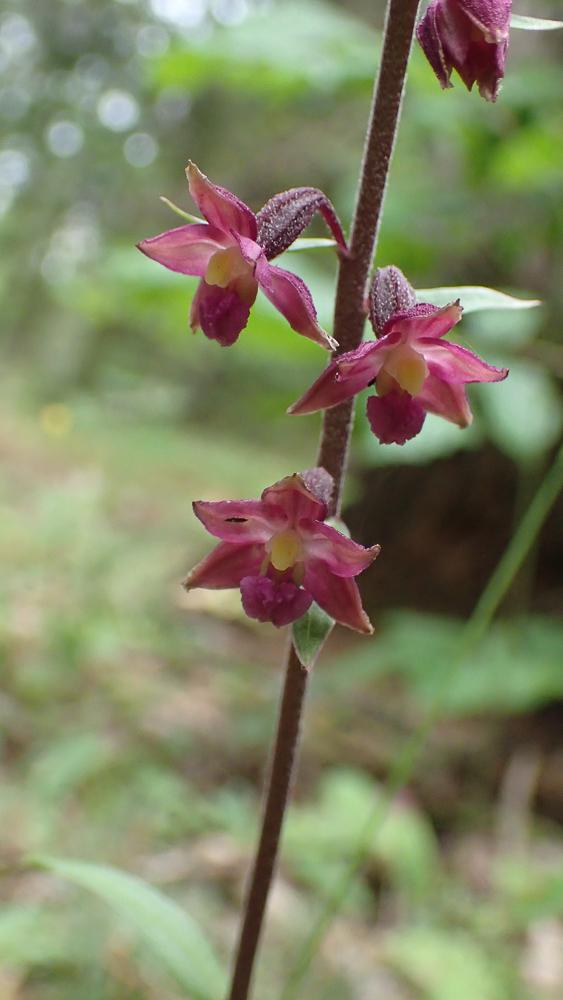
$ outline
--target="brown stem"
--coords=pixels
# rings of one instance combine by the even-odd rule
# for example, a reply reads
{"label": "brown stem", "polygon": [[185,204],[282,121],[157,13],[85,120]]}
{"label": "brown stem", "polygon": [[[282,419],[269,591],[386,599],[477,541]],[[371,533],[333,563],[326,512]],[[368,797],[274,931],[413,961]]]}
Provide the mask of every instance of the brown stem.
{"label": "brown stem", "polygon": [[288,662],[280,707],[276,739],[273,751],[267,792],[263,812],[263,823],[245,905],[245,912],[229,1000],[247,1000],[251,977],[265,910],[274,871],[278,850],[281,830],[292,781],[295,759],[299,743],[300,726],[306,692],[308,673],[299,660],[292,645],[288,653]]}
{"label": "brown stem", "polygon": [[[390,0],[388,5],[382,55],[367,133],[348,256],[341,259],[335,302],[334,335],[339,344],[338,354],[354,350],[361,343],[365,319],[364,300],[379,230],[391,158],[393,153],[418,5],[418,0]],[[353,401],[348,401],[324,412],[321,436],[317,461],[332,474],[335,484],[333,499],[334,512],[339,514],[354,413]]]}
{"label": "brown stem", "polygon": [[[365,319],[364,300],[381,218],[381,213],[400,112],[408,61],[414,30],[418,0],[389,0],[384,35],[382,56],[372,104],[351,233],[349,255],[341,258],[335,303],[334,334],[339,343],[339,353],[354,349],[361,341]],[[229,1000],[247,1000],[267,901],[275,868],[282,826],[292,782],[299,741],[299,734],[308,677],[292,645],[288,655],[285,681],[264,809],[262,829],[246,899]],[[324,413],[318,460],[334,478],[333,509],[339,512],[353,419],[353,403],[347,402]]]}

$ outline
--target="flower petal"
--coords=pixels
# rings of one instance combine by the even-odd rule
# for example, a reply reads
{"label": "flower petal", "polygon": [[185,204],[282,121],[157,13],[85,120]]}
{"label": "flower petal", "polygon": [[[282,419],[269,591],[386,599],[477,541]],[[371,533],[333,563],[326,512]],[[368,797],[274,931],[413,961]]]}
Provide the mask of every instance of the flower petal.
{"label": "flower petal", "polygon": [[389,349],[393,347],[400,338],[395,333],[377,340],[363,343],[354,351],[341,355],[333,360],[301,398],[288,409],[288,413],[294,415],[303,415],[332,407],[351,398],[364,389],[376,378],[384,362]]}
{"label": "flower petal", "polygon": [[265,556],[264,546],[258,543],[241,544],[239,545],[228,542],[221,542],[202,560],[192,569],[183,583],[184,588],[188,590],[197,588],[216,589],[226,589],[238,587],[244,577],[258,573]]}
{"label": "flower petal", "polygon": [[243,299],[237,294],[236,287],[229,287],[223,288],[216,285],[208,285],[203,279],[199,285],[191,305],[190,318],[190,324],[193,331],[200,328],[209,339],[217,341],[222,346],[230,346],[235,343],[242,331],[246,326],[249,318],[251,302],[247,294]]}
{"label": "flower petal", "polygon": [[350,539],[331,526],[317,521],[302,522],[299,527],[301,537],[305,545],[306,559],[313,558],[323,561],[330,572],[342,577],[351,577],[355,576],[367,568],[380,552],[380,546],[376,545],[370,548],[366,548]]}
{"label": "flower petal", "polygon": [[295,474],[285,478],[263,491],[262,500],[268,510],[272,509],[274,518],[278,516],[278,510],[283,511],[289,527],[297,527],[299,521],[304,518],[323,521],[326,516],[327,510],[327,504],[312,492],[306,485],[301,476]]}
{"label": "flower petal", "polygon": [[508,369],[496,367],[485,362],[477,355],[468,349],[453,343],[432,338],[420,338],[417,343],[418,348],[424,356],[432,372],[438,377],[446,381],[467,383],[476,382],[497,382],[506,378],[508,374]]}
{"label": "flower petal", "polygon": [[342,577],[332,574],[323,560],[311,559],[306,562],[304,582],[305,589],[310,591],[318,605],[339,623],[365,634],[373,634],[373,628],[362,606],[361,597],[357,584],[353,578]]}
{"label": "flower petal", "polygon": [[248,617],[264,622],[268,621],[277,627],[282,627],[302,617],[311,605],[313,599],[310,593],[289,580],[274,580],[262,575],[243,577],[240,585],[243,608]]}
{"label": "flower petal", "polygon": [[400,390],[393,390],[382,396],[370,396],[367,401],[366,412],[371,429],[381,444],[395,444],[402,445],[416,436],[421,431],[425,418],[425,413],[419,397],[413,398],[408,392]]}
{"label": "flower petal", "polygon": [[471,90],[476,81],[479,86],[479,91],[484,98],[491,101],[496,100],[504,73],[509,34],[509,24],[511,0],[434,0],[420,24],[416,34],[442,86],[449,85],[450,72],[455,68],[467,88]]}
{"label": "flower petal", "polygon": [[190,161],[186,169],[190,192],[199,209],[212,226],[216,226],[228,233],[237,233],[255,241],[257,236],[257,224],[255,215],[247,205],[225,188],[215,185]]}
{"label": "flower petal", "polygon": [[464,428],[471,424],[473,417],[463,384],[445,381],[434,374],[430,373],[417,397],[418,401],[426,411],[440,416]]}
{"label": "flower petal", "polygon": [[197,501],[193,503],[193,509],[195,514],[211,534],[225,541],[233,543],[266,542],[276,532],[284,530],[288,523],[288,518],[281,507],[274,504],[267,504],[257,500],[241,500],[239,501]]}
{"label": "flower petal", "polygon": [[417,39],[440,84],[443,89],[451,88],[450,76],[452,67],[447,61],[437,23],[437,9],[441,0],[433,0],[428,7],[424,16],[417,27],[416,33]]}
{"label": "flower petal", "polygon": [[400,333],[404,341],[415,341],[422,337],[438,338],[444,336],[460,321],[463,311],[458,300],[440,308],[427,303],[419,303],[407,310],[396,313],[388,320],[383,329],[383,334]]}
{"label": "flower petal", "polygon": [[205,273],[211,256],[217,251],[228,245],[228,239],[223,231],[213,226],[203,223],[186,225],[170,230],[150,239],[144,240],[137,244],[138,249],[147,256],[173,271],[184,274],[202,277]]}
{"label": "flower petal", "polygon": [[260,286],[268,298],[287,320],[294,330],[328,349],[333,349],[337,346],[336,341],[319,326],[316,312],[310,292],[304,282],[294,274],[270,264],[263,256],[257,261],[255,275]]}
{"label": "flower petal", "polygon": [[483,33],[487,42],[493,44],[503,41],[509,36],[512,0],[462,0],[458,0],[460,8],[466,15]]}

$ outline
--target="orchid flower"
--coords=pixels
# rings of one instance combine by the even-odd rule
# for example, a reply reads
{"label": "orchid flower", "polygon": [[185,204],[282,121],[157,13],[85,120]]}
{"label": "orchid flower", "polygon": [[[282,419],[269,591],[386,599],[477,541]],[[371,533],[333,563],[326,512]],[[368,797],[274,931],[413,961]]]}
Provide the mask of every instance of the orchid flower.
{"label": "orchid flower", "polygon": [[504,73],[508,43],[512,0],[432,0],[417,29],[417,38],[443,89],[452,87],[450,80],[452,69],[456,70],[469,90],[477,82],[481,96],[490,101],[496,100]]}
{"label": "orchid flower", "polygon": [[146,255],[173,271],[202,278],[191,306],[190,323],[192,330],[200,328],[207,337],[225,346],[233,345],[246,325],[259,287],[297,332],[328,349],[333,349],[337,343],[319,326],[313,301],[307,286],[298,276],[269,262],[274,257],[286,250],[310,222],[316,211],[322,213],[340,249],[346,252],[346,242],[338,219],[331,203],[321,191],[313,188],[297,188],[274,196],[256,216],[247,205],[226,189],[215,185],[190,161],[186,170],[191,196],[207,221],[181,226],[139,243],[138,248]]}
{"label": "orchid flower", "polygon": [[379,552],[379,545],[365,549],[325,522],[333,484],[331,476],[323,469],[317,468],[304,473],[291,475],[263,491],[260,500],[195,502],[192,509],[210,533],[220,539],[219,544],[189,574],[183,585],[189,590],[196,588],[222,589],[240,587],[244,610],[250,618],[271,622],[279,628],[305,615],[313,600],[335,620],[353,629],[370,635],[373,629],[363,608],[355,577],[373,561]]}
{"label": "orchid flower", "polygon": [[509,370],[488,365],[474,353],[443,338],[460,321],[462,310],[459,300],[441,308],[425,303],[417,303],[414,291],[400,270],[392,266],[377,270],[370,292],[369,315],[378,339],[362,343],[356,350],[336,357],[306,393],[287,411],[292,414],[305,414],[332,407],[353,397],[368,386],[375,386],[377,394],[367,398],[367,415],[373,432],[383,444],[403,444],[421,431],[427,412],[439,415],[463,428],[471,424],[472,416],[464,384],[475,382],[495,382],[505,379]]}

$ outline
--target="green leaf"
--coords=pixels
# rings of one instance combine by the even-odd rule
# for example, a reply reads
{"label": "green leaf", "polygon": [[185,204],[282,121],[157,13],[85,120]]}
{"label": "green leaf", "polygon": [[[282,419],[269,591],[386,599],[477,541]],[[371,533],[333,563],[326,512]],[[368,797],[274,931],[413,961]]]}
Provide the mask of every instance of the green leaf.
{"label": "green leaf", "polygon": [[473,1000],[478,997],[482,1000],[500,1000],[509,995],[502,965],[497,964],[482,945],[467,933],[452,926],[445,929],[434,926],[420,925],[402,928],[388,935],[384,947],[383,956],[392,967],[400,972],[416,990],[417,994],[429,1000]]}
{"label": "green leaf", "polygon": [[301,99],[304,92],[315,91],[327,96],[370,85],[377,61],[380,36],[359,19],[322,0],[310,0],[306,4],[293,0],[280,4],[270,5],[245,18],[242,24],[216,28],[211,36],[200,40],[185,39],[153,62],[154,79],[158,87],[180,86],[195,92],[209,86],[251,93],[254,99],[259,96],[283,100]]}
{"label": "green leaf", "polygon": [[[365,829],[375,810],[383,807],[384,789],[361,771],[339,767],[328,771],[321,780],[318,797],[313,802],[295,807],[288,818],[285,840],[288,861],[301,880],[305,880],[324,895],[342,867],[357,847],[359,832]],[[413,806],[404,804],[390,812],[377,837],[369,838],[368,855],[383,864],[396,884],[416,896],[421,897],[435,889],[439,860],[436,841],[429,823]]]}
{"label": "green leaf", "polygon": [[301,237],[296,239],[290,247],[288,247],[286,252],[295,252],[313,249],[328,248],[336,246],[336,243],[333,239],[327,238],[305,237]]}
{"label": "green leaf", "polygon": [[226,987],[226,979],[210,944],[198,924],[179,905],[139,878],[128,873],[106,866],[85,862],[61,859],[48,856],[32,858],[33,864],[46,869],[91,892],[108,904],[121,919],[132,927],[187,993],[196,1000],[214,1000],[223,995]]}
{"label": "green leaf", "polygon": [[548,372],[529,361],[512,361],[508,378],[495,386],[493,391],[487,386],[487,392],[480,385],[473,390],[478,394],[486,420],[489,435],[502,450],[518,462],[530,463],[542,459],[548,449],[556,443],[560,436],[563,419],[563,410],[556,384]]}
{"label": "green leaf", "polygon": [[563,28],[563,21],[546,19],[514,14],[511,15],[511,27],[517,29],[537,31],[553,30]]}
{"label": "green leaf", "polygon": [[296,651],[303,666],[308,669],[312,667],[321,647],[328,636],[334,624],[333,619],[320,608],[314,601],[304,616],[294,623],[292,631],[293,635],[293,641]]}
{"label": "green leaf", "polygon": [[483,310],[510,310],[529,309],[541,305],[540,300],[516,298],[496,290],[481,286],[451,286],[417,290],[416,294],[419,301],[426,301],[437,306],[444,306],[460,298],[464,312],[468,313]]}

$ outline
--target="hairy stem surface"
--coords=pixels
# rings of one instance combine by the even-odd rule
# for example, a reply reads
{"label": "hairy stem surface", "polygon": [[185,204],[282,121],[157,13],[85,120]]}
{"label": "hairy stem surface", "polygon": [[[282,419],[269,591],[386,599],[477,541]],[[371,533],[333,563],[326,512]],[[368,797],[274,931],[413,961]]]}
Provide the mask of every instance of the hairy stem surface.
{"label": "hairy stem surface", "polygon": [[[334,335],[339,343],[338,353],[354,350],[361,342],[365,318],[364,299],[378,234],[389,169],[398,125],[408,61],[414,31],[418,0],[390,0],[387,10],[381,62],[373,96],[350,239],[349,255],[340,259],[334,317]],[[229,1000],[247,1000],[268,897],[274,873],[283,821],[291,787],[298,747],[300,726],[309,675],[300,663],[293,646],[288,655],[284,688],[265,801],[261,834],[247,893]],[[339,513],[353,420],[353,402],[346,402],[324,413],[317,463],[324,466],[334,479],[333,512]]]}

